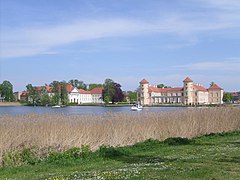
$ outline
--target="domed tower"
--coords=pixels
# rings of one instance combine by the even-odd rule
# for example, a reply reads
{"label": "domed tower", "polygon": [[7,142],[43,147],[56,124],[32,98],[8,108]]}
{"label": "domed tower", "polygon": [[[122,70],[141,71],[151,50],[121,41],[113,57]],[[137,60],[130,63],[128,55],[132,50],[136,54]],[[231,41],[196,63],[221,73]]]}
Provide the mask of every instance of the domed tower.
{"label": "domed tower", "polygon": [[143,105],[149,105],[150,102],[149,97],[149,83],[146,79],[142,79],[144,80],[140,81],[140,85],[139,96],[140,104]]}
{"label": "domed tower", "polygon": [[183,100],[184,104],[188,105],[192,105],[193,103],[193,81],[188,77],[182,82],[184,83]]}

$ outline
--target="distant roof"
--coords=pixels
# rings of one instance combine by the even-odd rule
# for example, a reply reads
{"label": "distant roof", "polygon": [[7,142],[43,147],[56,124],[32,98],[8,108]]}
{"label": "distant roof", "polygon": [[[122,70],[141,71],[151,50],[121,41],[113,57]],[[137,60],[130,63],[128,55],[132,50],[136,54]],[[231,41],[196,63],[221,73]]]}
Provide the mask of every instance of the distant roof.
{"label": "distant roof", "polygon": [[144,79],[140,81],[141,84],[148,83],[150,83],[145,79]]}
{"label": "distant roof", "polygon": [[100,88],[95,88],[90,91],[91,94],[102,94],[103,90],[103,88],[99,87]]}
{"label": "distant roof", "polygon": [[75,87],[70,84],[67,84],[66,87],[67,92],[71,92],[74,88]]}
{"label": "distant roof", "polygon": [[184,89],[182,88],[177,87],[173,88],[158,88],[153,86],[149,86],[149,90],[152,92],[158,92],[163,93],[173,91],[181,91]]}
{"label": "distant roof", "polygon": [[188,76],[183,82],[193,82]]}
{"label": "distant roof", "polygon": [[207,89],[202,86],[196,85],[194,83],[193,88],[194,88],[199,91],[202,91],[207,92]]}
{"label": "distant roof", "polygon": [[80,89],[78,90],[80,94],[91,94],[91,92],[90,91],[82,90],[84,89]]}
{"label": "distant roof", "polygon": [[211,86],[210,87],[208,90],[221,90],[223,89],[216,84],[214,84]]}

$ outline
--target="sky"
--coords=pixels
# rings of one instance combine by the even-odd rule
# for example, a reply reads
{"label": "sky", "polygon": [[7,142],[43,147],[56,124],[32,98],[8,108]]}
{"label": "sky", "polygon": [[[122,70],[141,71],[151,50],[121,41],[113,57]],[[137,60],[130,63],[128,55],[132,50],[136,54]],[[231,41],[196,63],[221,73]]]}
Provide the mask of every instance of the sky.
{"label": "sky", "polygon": [[214,82],[227,91],[240,91],[240,0],[234,0],[112,0],[43,0],[39,1],[33,0],[0,0],[0,83],[7,79],[14,85],[14,91],[21,91],[26,89],[26,85],[30,83],[34,86],[48,84],[55,80],[62,81],[62,80],[79,79],[88,84],[93,83],[103,83],[105,79],[109,78],[121,84],[123,90],[135,90],[143,78],[147,79],[151,85],[162,84],[174,87],[182,87],[184,79],[189,76],[195,83],[199,83],[208,88],[210,83]]}

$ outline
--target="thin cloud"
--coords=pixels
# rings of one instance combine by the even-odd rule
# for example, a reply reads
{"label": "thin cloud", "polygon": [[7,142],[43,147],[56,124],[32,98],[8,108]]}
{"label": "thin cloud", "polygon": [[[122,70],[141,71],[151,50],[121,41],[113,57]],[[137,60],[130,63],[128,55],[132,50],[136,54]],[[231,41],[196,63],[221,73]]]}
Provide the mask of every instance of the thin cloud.
{"label": "thin cloud", "polygon": [[[135,19],[125,18],[97,19],[79,20],[72,23],[65,23],[53,26],[33,27],[16,28],[7,29],[3,27],[1,30],[1,48],[0,50],[1,58],[10,58],[36,55],[40,54],[44,54],[44,52],[50,52],[57,47],[73,43],[102,38],[116,37],[137,36],[153,33],[172,34],[176,35],[183,39],[186,39],[186,42],[174,45],[166,46],[166,48],[182,48],[182,47],[195,45],[198,41],[198,34],[213,31],[211,32],[232,28],[236,28],[240,27],[240,13],[228,13],[220,11],[209,19],[205,17],[197,16],[192,19],[190,13],[184,16],[176,13],[175,15],[168,16],[164,19],[160,19],[150,22],[146,20],[139,21]],[[217,4],[217,1],[212,0],[211,3],[221,7],[225,4]],[[206,4],[210,4],[205,1],[201,1]],[[190,40],[194,38],[194,41]]]}
{"label": "thin cloud", "polygon": [[239,0],[201,0],[204,4],[209,5],[210,7],[219,8],[217,9],[232,10],[236,10],[240,9],[240,5]]}
{"label": "thin cloud", "polygon": [[177,69],[190,70],[206,71],[205,70],[219,71],[223,72],[224,71],[239,71],[240,67],[240,58],[238,59],[228,61],[224,60],[225,61],[217,61],[219,62],[214,61],[202,62],[194,63],[183,65],[174,66],[173,68]]}

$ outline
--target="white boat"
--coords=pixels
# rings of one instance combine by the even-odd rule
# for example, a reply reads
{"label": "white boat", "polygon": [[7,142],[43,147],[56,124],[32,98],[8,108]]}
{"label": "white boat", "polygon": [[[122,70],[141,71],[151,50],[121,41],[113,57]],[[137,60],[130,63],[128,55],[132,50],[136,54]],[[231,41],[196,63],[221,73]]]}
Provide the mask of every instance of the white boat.
{"label": "white boat", "polygon": [[58,105],[54,105],[56,106],[52,106],[52,108],[60,108],[62,106]]}
{"label": "white boat", "polygon": [[131,109],[133,111],[139,111],[143,110],[143,108],[140,104],[136,104],[132,106]]}

